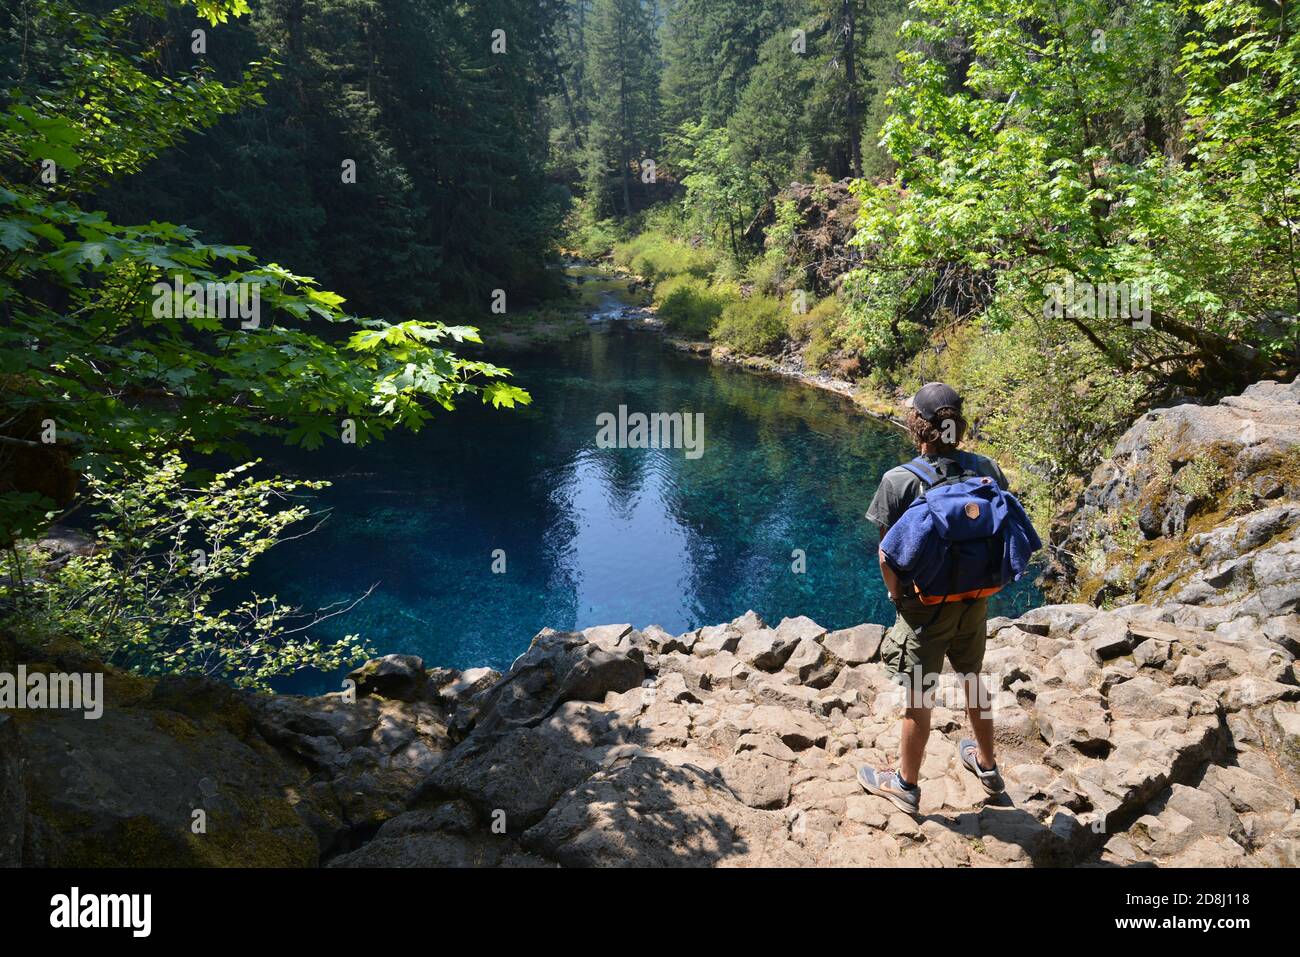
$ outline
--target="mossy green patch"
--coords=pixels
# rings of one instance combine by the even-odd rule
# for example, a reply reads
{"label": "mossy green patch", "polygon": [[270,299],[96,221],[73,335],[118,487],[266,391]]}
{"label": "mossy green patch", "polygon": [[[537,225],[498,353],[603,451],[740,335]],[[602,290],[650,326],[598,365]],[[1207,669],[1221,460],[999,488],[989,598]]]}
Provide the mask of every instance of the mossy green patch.
{"label": "mossy green patch", "polygon": [[[1146,475],[1134,504],[1111,515],[1108,520],[1094,530],[1091,547],[1087,547],[1075,590],[1076,600],[1091,601],[1106,589],[1106,577],[1117,561],[1131,573],[1120,582],[1129,586],[1138,602],[1157,600],[1179,584],[1177,577],[1158,593],[1155,587],[1185,564],[1191,539],[1270,503],[1251,492],[1252,483],[1272,480],[1288,498],[1300,494],[1300,449],[1289,449],[1252,462],[1244,471],[1238,459],[1239,447],[1225,442],[1199,446],[1186,444],[1186,428],[1174,433],[1156,433],[1147,460],[1130,464],[1129,480]],[[1146,539],[1137,529],[1137,517],[1147,510],[1159,516],[1178,496],[1189,502],[1190,512],[1181,533]],[[1137,569],[1149,563],[1151,569],[1139,588],[1134,580]],[[1292,531],[1284,528],[1261,548]],[[1112,550],[1102,553],[1101,542],[1109,540]],[[1188,564],[1183,574],[1191,574],[1197,566]]]}

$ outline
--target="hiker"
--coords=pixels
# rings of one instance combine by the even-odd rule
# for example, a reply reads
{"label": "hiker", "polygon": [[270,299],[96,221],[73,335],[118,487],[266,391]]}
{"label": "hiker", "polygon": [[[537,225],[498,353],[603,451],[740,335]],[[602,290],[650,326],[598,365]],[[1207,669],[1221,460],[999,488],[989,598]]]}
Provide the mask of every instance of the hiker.
{"label": "hiker", "polygon": [[964,683],[967,714],[975,736],[959,742],[959,758],[990,796],[1005,789],[995,760],[993,719],[980,675],[985,652],[988,596],[1023,573],[1031,554],[1042,545],[1019,503],[1007,492],[1007,481],[998,465],[987,457],[957,450],[966,430],[961,396],[944,382],[924,385],[912,399],[906,426],[920,454],[910,462],[885,473],[866,514],[880,531],[879,563],[897,619],[882,643],[881,657],[906,694],[898,769],[860,767],[857,780],[866,791],[885,797],[906,813],[918,814],[920,801],[919,774],[929,735],[933,696],[945,656]]}

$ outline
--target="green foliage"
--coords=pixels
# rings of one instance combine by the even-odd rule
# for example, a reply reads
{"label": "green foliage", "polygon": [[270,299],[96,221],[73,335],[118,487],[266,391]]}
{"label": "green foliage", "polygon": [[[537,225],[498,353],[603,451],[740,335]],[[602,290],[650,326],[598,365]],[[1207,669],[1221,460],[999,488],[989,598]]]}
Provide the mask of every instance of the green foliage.
{"label": "green foliage", "polygon": [[1089,475],[1119,435],[1132,423],[1147,395],[1148,384],[1141,375],[1117,373],[1095,349],[1077,337],[1068,323],[1029,316],[1004,323],[990,319],[952,327],[933,349],[920,351],[894,379],[907,392],[936,379],[952,383],[966,398],[965,413],[972,425],[972,441],[1005,465],[1016,467],[1015,486],[1039,527],[1048,527],[1056,510],[1076,495],[1079,478]]}
{"label": "green foliage", "polygon": [[788,52],[789,28],[797,20],[800,4],[786,0],[670,0],[664,6],[664,46],[665,61],[662,88],[665,118],[670,129],[689,121],[699,120],[720,127],[734,111],[767,42],[779,36]]}
{"label": "green foliage", "polygon": [[772,225],[765,232],[765,242],[769,252],[788,256],[793,247],[798,229],[802,226],[801,215],[795,202],[778,198],[774,202],[774,217]]}
{"label": "green foliage", "polygon": [[[996,296],[1038,312],[1047,300],[1046,285],[1070,277],[1081,283],[1130,285],[1151,290],[1150,328],[1135,327],[1129,316],[1091,316],[1067,309],[1065,317],[1111,367],[1123,372],[1155,371],[1169,380],[1218,389],[1272,372],[1290,348],[1291,327],[1275,317],[1300,310],[1294,212],[1299,197],[1300,127],[1295,119],[1294,90],[1300,75],[1300,33],[1265,4],[1168,0],[1116,7],[1099,0],[997,0],[918,0],[905,34],[918,46],[901,54],[905,82],[896,91],[883,138],[900,173],[892,183],[860,185],[863,224],[857,240],[867,254],[857,332],[868,344],[904,340],[894,325],[909,318],[931,292],[932,276],[947,263],[996,278]],[[944,63],[926,51],[966,42],[975,56],[960,85],[954,85]]]}
{"label": "green foliage", "polygon": [[[97,19],[62,4],[42,8],[57,23],[66,42],[62,70],[50,78],[30,77],[0,114],[0,298],[7,316],[0,328],[0,373],[6,385],[0,406],[0,507],[6,526],[32,533],[47,516],[51,502],[30,497],[43,483],[16,455],[50,448],[75,470],[102,476],[115,463],[132,463],[144,453],[191,445],[199,451],[239,451],[241,435],[275,435],[313,449],[352,420],[360,444],[399,426],[418,428],[431,419],[430,404],[449,409],[469,395],[501,407],[529,401],[525,392],[503,381],[510,371],[450,352],[448,342],[478,342],[474,329],[420,321],[390,322],[358,318],[342,310],[343,298],[320,288],[313,279],[274,263],[258,264],[248,247],[200,242],[194,229],[160,222],[125,227],[78,204],[78,188],[137,170],[162,147],[256,99],[261,81],[250,75],[239,87],[226,87],[212,78],[142,76],[135,21],[166,10],[150,0],[138,0]],[[216,287],[257,295],[261,313],[252,325],[208,300],[175,303],[172,289],[201,292]],[[33,182],[28,163],[54,150],[76,174],[75,181]],[[207,7],[237,17],[240,3]],[[52,425],[55,444],[47,444],[44,423]]]}
{"label": "green foliage", "polygon": [[1200,454],[1188,461],[1174,476],[1173,487],[1179,492],[1199,501],[1210,500],[1227,485],[1229,476],[1220,465],[1207,455]]}
{"label": "green foliage", "polygon": [[145,459],[143,474],[110,468],[104,478],[88,477],[87,502],[98,521],[93,551],[54,565],[38,547],[12,546],[0,562],[0,600],[41,633],[76,636],[101,661],[142,674],[178,673],[217,676],[247,688],[265,688],[270,679],[310,667],[328,671],[367,658],[371,651],[353,635],[325,646],[310,637],[311,626],[348,609],[333,608],[310,614],[266,595],[231,602],[223,597],[225,587],[246,577],[253,562],[312,514],[305,505],[291,503],[300,491],[320,489],[328,483],[253,478],[251,462],[218,474],[202,488],[189,488],[180,456],[171,454]]}
{"label": "green foliage", "polygon": [[706,249],[696,248],[672,236],[657,230],[647,230],[625,242],[616,243],[612,252],[615,263],[652,282],[673,276],[686,275],[702,278],[709,277],[716,259]]}
{"label": "green foliage", "polygon": [[787,338],[786,318],[789,307],[780,301],[755,292],[747,298],[737,299],[727,302],[717,323],[712,331],[712,338],[745,354],[759,355],[776,353]]}
{"label": "green foliage", "polygon": [[752,260],[748,269],[748,279],[760,292],[779,297],[784,294],[791,285],[802,279],[803,272],[795,250],[797,232],[801,225],[797,203],[777,198],[774,202],[774,220],[765,233],[765,249],[763,255]]}
{"label": "green foliage", "polygon": [[835,296],[829,296],[812,305],[803,314],[790,310],[787,322],[788,334],[792,340],[803,343],[803,358],[805,367],[811,371],[822,370],[831,353],[839,348],[838,329],[842,321],[842,305]]}
{"label": "green foliage", "polygon": [[625,225],[614,219],[595,219],[589,204],[582,200],[569,216],[563,244],[585,259],[597,259],[611,253],[615,245],[627,238]]}
{"label": "green foliage", "polygon": [[872,367],[880,369],[887,376],[893,367],[916,352],[925,341],[927,330],[907,312],[900,311],[899,304],[912,294],[913,287],[926,282],[926,277],[918,272],[910,274],[902,272],[865,269],[852,272],[844,279],[845,317],[843,332],[846,343]]}
{"label": "green foliage", "polygon": [[828,74],[824,60],[815,54],[796,55],[790,48],[792,39],[788,29],[774,32],[760,50],[758,62],[740,93],[736,108],[726,120],[725,127],[730,156],[753,179],[762,184],[764,195],[772,195],[793,177],[802,178],[827,160],[818,137],[819,132],[837,127],[826,116],[815,114],[810,105],[819,81],[825,82]]}
{"label": "green foliage", "polygon": [[685,203],[699,229],[715,243],[722,243],[735,254],[740,251],[740,235],[767,195],[764,182],[751,167],[743,163],[734,155],[727,132],[723,129],[711,129],[702,124],[686,123],[669,137],[668,148],[673,168],[679,171],[686,192]]}
{"label": "green foliage", "polygon": [[655,299],[658,315],[674,333],[696,340],[707,340],[714,325],[722,314],[723,309],[728,300],[727,295],[703,280],[690,275],[680,275],[662,281],[655,288]]}
{"label": "green foliage", "polygon": [[725,132],[730,162],[758,185],[764,201],[793,178],[804,179],[818,169],[828,170],[837,179],[853,172],[854,139],[875,142],[882,116],[867,113],[892,75],[897,41],[893,36],[907,0],[891,0],[870,4],[860,0],[672,0],[664,16],[664,67],[662,88],[666,130],[681,130],[686,123]]}

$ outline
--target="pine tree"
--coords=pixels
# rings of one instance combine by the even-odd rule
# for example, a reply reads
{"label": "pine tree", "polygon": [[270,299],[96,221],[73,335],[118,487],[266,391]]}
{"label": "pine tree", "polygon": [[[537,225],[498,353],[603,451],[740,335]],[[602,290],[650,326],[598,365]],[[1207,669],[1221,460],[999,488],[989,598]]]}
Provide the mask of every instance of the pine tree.
{"label": "pine tree", "polygon": [[590,90],[591,124],[585,158],[587,196],[601,215],[613,212],[626,216],[633,211],[631,182],[634,168],[644,158],[650,158],[659,145],[658,114],[659,60],[653,5],[641,0],[594,0],[586,39],[588,54],[586,72]]}

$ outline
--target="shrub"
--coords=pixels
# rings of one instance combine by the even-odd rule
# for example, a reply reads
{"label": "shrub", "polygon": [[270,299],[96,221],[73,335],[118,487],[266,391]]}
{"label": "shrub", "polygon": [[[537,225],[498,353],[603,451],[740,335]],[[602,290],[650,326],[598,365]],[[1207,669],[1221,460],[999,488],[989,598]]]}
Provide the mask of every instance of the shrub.
{"label": "shrub", "polygon": [[597,259],[609,253],[621,237],[622,231],[614,220],[602,220],[597,222],[581,224],[569,234],[568,242],[582,258]]}
{"label": "shrub", "polygon": [[590,204],[580,199],[566,218],[563,245],[575,251],[583,258],[596,259],[608,254],[616,244],[629,236],[629,227],[627,223],[611,219],[596,219]]}
{"label": "shrub", "polygon": [[1226,486],[1229,477],[1221,466],[1206,454],[1198,454],[1185,464],[1176,474],[1173,483],[1175,489],[1196,501],[1206,501],[1211,499]]}
{"label": "shrub", "polygon": [[658,314],[672,331],[689,338],[701,340],[708,338],[714,325],[722,314],[726,298],[725,293],[710,286],[703,280],[690,276],[677,276],[663,281],[656,286],[655,293]]}
{"label": "shrub", "polygon": [[11,609],[19,621],[46,635],[73,635],[103,662],[144,674],[176,673],[220,676],[242,687],[266,689],[269,679],[311,667],[327,671],[365,659],[371,651],[353,635],[323,646],[311,636],[312,625],[347,608],[311,613],[257,593],[244,600],[227,600],[222,588],[247,576],[252,561],[283,539],[290,527],[312,516],[306,507],[287,502],[298,490],[323,488],[327,483],[252,478],[249,463],[218,474],[204,488],[192,488],[180,457],[171,452],[160,460],[146,459],[148,471],[141,477],[117,468],[102,478],[87,474],[88,504],[98,512],[94,550],[57,565],[37,546],[21,544],[10,547],[0,564],[0,605]]}
{"label": "shrub", "polygon": [[714,265],[714,257],[704,249],[698,249],[661,231],[651,230],[642,233],[625,242],[616,243],[612,252],[615,263],[652,282],[679,275],[687,274],[701,279],[709,277]]}
{"label": "shrub", "polygon": [[788,306],[776,299],[756,293],[745,299],[737,299],[727,303],[712,333],[714,339],[744,353],[757,355],[775,353],[787,338],[786,313]]}
{"label": "shrub", "polygon": [[[811,371],[817,371],[825,368],[826,362],[830,355],[838,350],[838,345],[832,329],[828,327],[818,327],[814,331],[803,353],[806,368]],[[855,358],[853,362],[855,368],[859,365]]]}
{"label": "shrub", "polygon": [[1061,323],[1028,316],[1002,328],[984,320],[954,328],[940,347],[918,354],[902,377],[909,388],[934,379],[947,381],[963,393],[974,438],[1005,467],[1016,470],[1017,489],[1041,530],[1059,507],[1076,493],[1079,479],[1088,475],[1137,415],[1149,384],[1140,375],[1118,373],[1100,354]]}
{"label": "shrub", "polygon": [[928,330],[912,320],[898,315],[896,308],[897,300],[908,286],[910,278],[898,272],[872,273],[860,270],[846,274],[842,289],[846,296],[842,328],[845,344],[862,357],[863,362],[871,367],[888,371],[898,366],[924,346]]}
{"label": "shrub", "polygon": [[788,279],[788,273],[784,253],[769,249],[763,256],[757,257],[748,264],[745,270],[746,279],[753,286],[755,291],[765,295],[778,296],[784,291],[784,286]]}
{"label": "shrub", "polygon": [[834,296],[829,296],[817,302],[803,314],[791,311],[786,319],[790,339],[807,343],[803,350],[804,366],[811,371],[821,370],[831,353],[837,350],[839,345],[837,330],[841,317],[840,304]]}

